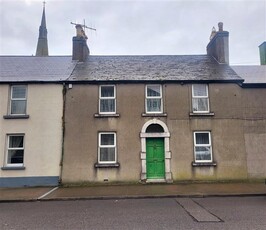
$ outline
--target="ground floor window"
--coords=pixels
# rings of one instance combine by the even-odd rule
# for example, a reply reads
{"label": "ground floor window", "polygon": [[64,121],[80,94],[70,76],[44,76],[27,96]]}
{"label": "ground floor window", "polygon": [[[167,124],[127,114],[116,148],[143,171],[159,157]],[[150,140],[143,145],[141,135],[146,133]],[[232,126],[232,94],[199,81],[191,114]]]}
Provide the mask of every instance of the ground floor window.
{"label": "ground floor window", "polygon": [[24,134],[15,135],[11,134],[13,135],[7,135],[7,148],[6,161],[6,165],[9,166],[23,166],[24,162]]}
{"label": "ground floor window", "polygon": [[196,131],[198,132],[194,132],[194,152],[195,162],[212,162],[212,154],[211,137],[211,133],[208,131]]}
{"label": "ground floor window", "polygon": [[98,141],[99,145],[98,150],[98,162],[101,163],[116,163],[117,159],[116,161],[116,133],[112,132],[103,132],[99,133]]}

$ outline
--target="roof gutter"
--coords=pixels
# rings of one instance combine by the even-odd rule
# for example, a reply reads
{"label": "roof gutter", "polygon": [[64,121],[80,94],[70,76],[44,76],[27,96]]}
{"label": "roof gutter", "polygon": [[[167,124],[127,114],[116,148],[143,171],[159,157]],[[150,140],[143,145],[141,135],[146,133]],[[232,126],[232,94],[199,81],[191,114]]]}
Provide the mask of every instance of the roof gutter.
{"label": "roof gutter", "polygon": [[232,79],[228,80],[70,80],[64,81],[65,83],[78,84],[103,84],[110,83],[108,84],[117,83],[129,84],[136,83],[175,83],[182,84],[201,83],[232,83],[241,84],[245,81],[242,79]]}
{"label": "roof gutter", "polygon": [[266,83],[245,83],[241,84],[241,87],[244,88],[266,88]]}

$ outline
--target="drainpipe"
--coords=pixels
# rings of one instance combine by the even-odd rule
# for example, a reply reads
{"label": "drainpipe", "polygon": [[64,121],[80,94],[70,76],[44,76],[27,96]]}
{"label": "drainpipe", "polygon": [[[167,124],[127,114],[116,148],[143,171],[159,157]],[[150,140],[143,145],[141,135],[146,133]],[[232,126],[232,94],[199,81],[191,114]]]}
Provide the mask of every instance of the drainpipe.
{"label": "drainpipe", "polygon": [[66,92],[67,90],[66,85],[67,84],[63,83],[62,96],[63,94],[63,108],[62,125],[62,140],[61,144],[62,142],[61,152],[60,167],[59,184],[60,185],[62,185],[62,181],[63,165],[64,151],[64,147],[65,131],[65,113],[66,97]]}

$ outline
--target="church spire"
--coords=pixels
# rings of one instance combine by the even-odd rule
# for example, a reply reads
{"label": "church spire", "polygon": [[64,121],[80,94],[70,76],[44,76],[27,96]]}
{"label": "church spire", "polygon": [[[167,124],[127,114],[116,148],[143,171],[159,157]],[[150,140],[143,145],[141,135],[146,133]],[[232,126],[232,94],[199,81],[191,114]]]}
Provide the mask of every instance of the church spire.
{"label": "church spire", "polygon": [[45,6],[46,2],[44,0],[43,5],[43,12],[41,22],[41,24],[39,28],[39,35],[37,47],[36,52],[36,56],[48,56],[48,49],[47,32],[46,25],[45,10]]}

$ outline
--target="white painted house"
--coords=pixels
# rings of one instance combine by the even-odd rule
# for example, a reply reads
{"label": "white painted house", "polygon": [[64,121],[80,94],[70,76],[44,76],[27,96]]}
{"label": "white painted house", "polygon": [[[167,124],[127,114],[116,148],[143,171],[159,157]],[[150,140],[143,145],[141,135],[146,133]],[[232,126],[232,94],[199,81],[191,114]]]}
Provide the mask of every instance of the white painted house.
{"label": "white painted house", "polygon": [[62,81],[68,77],[73,70],[75,64],[70,57],[21,57],[1,56],[0,59],[1,66],[0,71],[0,161],[0,187],[41,186],[58,184],[60,175],[63,134],[62,124],[63,114],[63,85]]}

